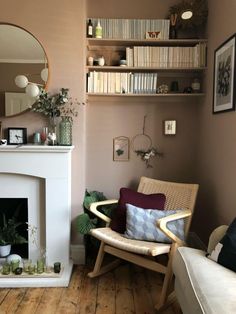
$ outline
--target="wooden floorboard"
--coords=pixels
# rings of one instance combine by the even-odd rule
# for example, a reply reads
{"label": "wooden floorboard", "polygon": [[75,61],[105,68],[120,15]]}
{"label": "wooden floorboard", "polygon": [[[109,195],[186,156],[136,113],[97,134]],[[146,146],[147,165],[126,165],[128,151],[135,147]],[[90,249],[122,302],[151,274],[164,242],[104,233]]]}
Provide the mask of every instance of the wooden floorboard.
{"label": "wooden floorboard", "polygon": [[[154,307],[158,300],[160,294],[163,276],[128,263],[124,263],[114,270],[97,278],[92,279],[87,277],[87,273],[92,269],[87,266],[75,266],[68,288],[20,288],[16,289],[0,288],[0,314],[10,313],[23,314],[125,314],[155,314],[156,312]],[[174,314],[178,313],[178,304],[174,304],[162,313],[164,314]]]}

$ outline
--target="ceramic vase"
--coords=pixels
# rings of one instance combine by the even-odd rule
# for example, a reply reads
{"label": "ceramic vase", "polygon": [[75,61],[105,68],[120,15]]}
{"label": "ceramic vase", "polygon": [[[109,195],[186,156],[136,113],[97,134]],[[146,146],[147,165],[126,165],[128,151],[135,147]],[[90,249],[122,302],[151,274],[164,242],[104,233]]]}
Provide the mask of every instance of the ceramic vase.
{"label": "ceramic vase", "polygon": [[63,116],[62,119],[59,124],[59,144],[65,146],[71,146],[72,144],[72,123],[70,117]]}

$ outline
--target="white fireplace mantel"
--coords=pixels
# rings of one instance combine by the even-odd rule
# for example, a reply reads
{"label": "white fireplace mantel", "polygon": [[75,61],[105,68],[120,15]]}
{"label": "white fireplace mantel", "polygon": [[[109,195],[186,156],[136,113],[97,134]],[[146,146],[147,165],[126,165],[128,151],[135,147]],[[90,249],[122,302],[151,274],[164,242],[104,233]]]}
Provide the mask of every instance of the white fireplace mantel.
{"label": "white fireplace mantel", "polygon": [[[71,210],[71,153],[74,146],[48,146],[28,145],[16,146],[8,145],[0,148],[0,198],[21,197],[28,197],[28,222],[33,225],[37,226],[41,233],[39,236],[43,241],[46,248],[48,264],[52,266],[54,262],[60,261],[64,267],[64,270],[61,277],[55,278],[6,278],[0,280],[0,287],[27,287],[68,286],[72,269],[72,263],[69,256],[70,242]],[[36,254],[35,249],[31,243],[29,234],[29,258],[35,259]]]}

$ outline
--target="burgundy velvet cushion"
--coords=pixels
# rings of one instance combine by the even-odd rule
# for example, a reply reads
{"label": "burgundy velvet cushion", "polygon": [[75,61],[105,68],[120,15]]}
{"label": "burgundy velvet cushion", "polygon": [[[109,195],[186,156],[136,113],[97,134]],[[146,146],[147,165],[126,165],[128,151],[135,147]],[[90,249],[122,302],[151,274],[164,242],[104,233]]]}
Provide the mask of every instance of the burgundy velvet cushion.
{"label": "burgundy velvet cushion", "polygon": [[121,188],[120,191],[120,196],[119,201],[117,207],[114,211],[112,216],[112,220],[110,225],[111,229],[115,231],[120,233],[124,233],[126,229],[126,203],[136,206],[140,207],[144,209],[154,209],[163,210],[164,208],[166,198],[164,194],[159,193],[153,194],[145,194],[137,192],[128,188]]}

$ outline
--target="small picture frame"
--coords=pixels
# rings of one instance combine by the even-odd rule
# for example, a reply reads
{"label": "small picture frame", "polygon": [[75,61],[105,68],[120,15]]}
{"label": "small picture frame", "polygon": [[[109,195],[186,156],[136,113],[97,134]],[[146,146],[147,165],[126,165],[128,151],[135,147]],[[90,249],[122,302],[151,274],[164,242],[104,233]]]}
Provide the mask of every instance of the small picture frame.
{"label": "small picture frame", "polygon": [[229,38],[223,43],[215,50],[214,59],[214,82],[213,91],[214,89],[213,98],[213,114],[222,112],[235,110],[235,93],[236,85],[235,81],[236,69],[235,65],[236,51],[235,43],[236,39],[236,34],[235,34]]}
{"label": "small picture frame", "polygon": [[127,161],[129,160],[130,142],[128,137],[124,136],[120,136],[113,139],[113,161]]}
{"label": "small picture frame", "polygon": [[165,120],[164,123],[164,135],[176,135],[176,120]]}

